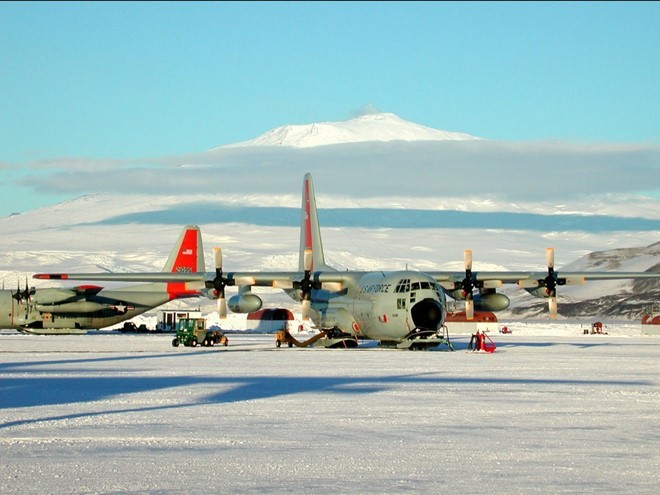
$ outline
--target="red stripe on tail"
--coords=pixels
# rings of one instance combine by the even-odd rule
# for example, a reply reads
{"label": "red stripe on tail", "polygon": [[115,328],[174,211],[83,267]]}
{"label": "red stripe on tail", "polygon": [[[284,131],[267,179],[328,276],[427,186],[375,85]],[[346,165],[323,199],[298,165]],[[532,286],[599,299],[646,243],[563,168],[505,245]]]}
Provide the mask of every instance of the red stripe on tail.
{"label": "red stripe on tail", "polygon": [[[198,272],[197,259],[198,255],[197,234],[197,230],[186,230],[186,231],[172,269],[172,272]],[[194,290],[187,290],[184,282],[170,282],[166,284],[170,299],[174,299],[183,295],[194,295],[198,292]]]}
{"label": "red stripe on tail", "polygon": [[[304,250],[313,250],[312,241],[312,235],[311,212],[310,202],[309,181],[305,179],[304,190],[305,204],[304,235],[305,243]],[[313,268],[313,260],[312,262],[312,270]]]}

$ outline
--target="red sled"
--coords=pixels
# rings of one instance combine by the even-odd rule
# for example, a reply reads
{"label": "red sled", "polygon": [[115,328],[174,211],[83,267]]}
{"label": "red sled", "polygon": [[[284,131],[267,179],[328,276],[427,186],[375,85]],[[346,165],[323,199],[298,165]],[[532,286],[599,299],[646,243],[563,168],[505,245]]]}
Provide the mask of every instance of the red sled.
{"label": "red sled", "polygon": [[485,333],[477,331],[477,334],[473,334],[468,347],[469,349],[473,349],[475,351],[482,351],[492,353],[496,350],[496,346],[492,339]]}
{"label": "red sled", "polygon": [[496,346],[492,339],[487,334],[483,333],[482,349],[486,352],[491,353],[495,351],[496,350]]}

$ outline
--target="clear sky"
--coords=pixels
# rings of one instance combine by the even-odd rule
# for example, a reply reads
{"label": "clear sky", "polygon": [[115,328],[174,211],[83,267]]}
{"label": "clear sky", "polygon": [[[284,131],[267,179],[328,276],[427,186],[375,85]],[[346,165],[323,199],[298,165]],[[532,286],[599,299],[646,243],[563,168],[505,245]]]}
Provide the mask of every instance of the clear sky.
{"label": "clear sky", "polygon": [[122,160],[197,153],[219,145],[248,140],[280,125],[346,120],[367,104],[430,127],[504,141],[553,141],[659,144],[660,134],[660,2],[0,2],[0,175],[0,216],[53,202],[67,194],[38,194],[13,182],[28,175],[49,173],[33,163],[61,159]]}

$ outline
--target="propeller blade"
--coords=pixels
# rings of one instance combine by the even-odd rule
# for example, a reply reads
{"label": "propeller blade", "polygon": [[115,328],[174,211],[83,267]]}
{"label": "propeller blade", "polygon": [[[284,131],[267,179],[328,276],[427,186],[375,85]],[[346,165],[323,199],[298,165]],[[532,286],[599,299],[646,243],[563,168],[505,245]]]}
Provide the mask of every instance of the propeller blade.
{"label": "propeller blade", "polygon": [[20,304],[21,300],[20,281],[17,281],[17,290],[15,294],[12,294],[12,296],[15,300],[16,299]]}
{"label": "propeller blade", "polygon": [[474,313],[473,290],[475,286],[472,276],[472,250],[465,250],[464,253],[465,276],[461,283],[462,295],[466,302],[465,309],[466,307],[466,318],[469,320],[473,319]]}
{"label": "propeller blade", "polygon": [[219,247],[214,247],[213,249],[214,259],[214,263],[216,271],[218,270],[222,271],[222,249]]}
{"label": "propeller blade", "polygon": [[471,299],[465,301],[466,317],[467,320],[473,320],[474,318],[474,301]]}
{"label": "propeller blade", "polygon": [[557,301],[556,297],[550,297],[548,301],[549,315],[550,318],[556,318],[557,316]]}
{"label": "propeller blade", "polygon": [[30,301],[31,297],[31,293],[30,289],[27,274],[25,277],[25,299],[28,301]]}
{"label": "propeller blade", "polygon": [[212,282],[213,287],[218,300],[217,304],[218,308],[218,313],[220,318],[226,318],[227,314],[227,307],[225,297],[225,287],[228,281],[223,276],[223,272],[222,267],[223,263],[222,258],[222,249],[219,247],[214,247],[213,250],[215,271],[216,275]]}
{"label": "propeller blade", "polygon": [[546,248],[546,261],[548,269],[548,274],[544,282],[545,282],[546,292],[548,296],[548,306],[550,318],[557,318],[557,301],[556,297],[557,293],[556,288],[558,284],[558,280],[554,268],[554,248]]}
{"label": "propeller blade", "polygon": [[313,255],[312,250],[306,250],[304,251],[303,260],[303,268],[305,272],[311,271],[312,269]]}
{"label": "propeller blade", "polygon": [[465,302],[466,320],[473,320],[474,318],[473,284],[472,279],[472,260],[473,262],[472,250],[466,249],[464,252],[464,264],[466,277],[464,283],[464,291],[466,299]]}
{"label": "propeller blade", "polygon": [[303,321],[309,321],[311,305],[311,292],[313,288],[313,284],[311,280],[311,273],[313,262],[313,255],[312,250],[304,250],[303,257],[303,263],[304,275],[302,280],[300,281],[299,286],[301,291],[302,307],[302,317]]}
{"label": "propeller blade", "polygon": [[303,299],[302,304],[302,317],[303,321],[308,321],[310,317],[311,300],[307,299]]}
{"label": "propeller blade", "polygon": [[225,319],[227,316],[227,307],[226,300],[224,297],[220,297],[217,301],[218,314],[221,319]]}
{"label": "propeller blade", "polygon": [[24,301],[29,302],[31,299],[31,293],[27,277],[27,274],[26,277],[25,289],[23,292],[20,288],[20,281],[17,281],[17,290],[15,294],[12,294],[12,297],[18,301],[21,305]]}

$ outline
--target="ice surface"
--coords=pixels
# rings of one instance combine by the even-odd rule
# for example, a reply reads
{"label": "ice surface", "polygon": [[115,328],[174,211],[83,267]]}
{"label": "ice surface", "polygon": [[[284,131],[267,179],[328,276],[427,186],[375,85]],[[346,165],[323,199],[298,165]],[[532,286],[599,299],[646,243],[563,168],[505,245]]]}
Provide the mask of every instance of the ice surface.
{"label": "ice surface", "polygon": [[354,350],[275,348],[273,335],[229,334],[229,347],[197,348],[171,347],[171,335],[130,335],[102,331],[80,336],[28,336],[8,331],[0,331],[0,442],[2,454],[0,494],[176,493],[448,493],[452,494],[607,493],[656,494],[659,484],[660,342],[657,337],[640,335],[640,324],[608,322],[605,329],[610,335],[583,335],[587,322],[510,322],[511,335],[491,334],[498,347],[493,355],[466,351],[469,335],[453,335],[456,352],[385,350],[366,342]]}

